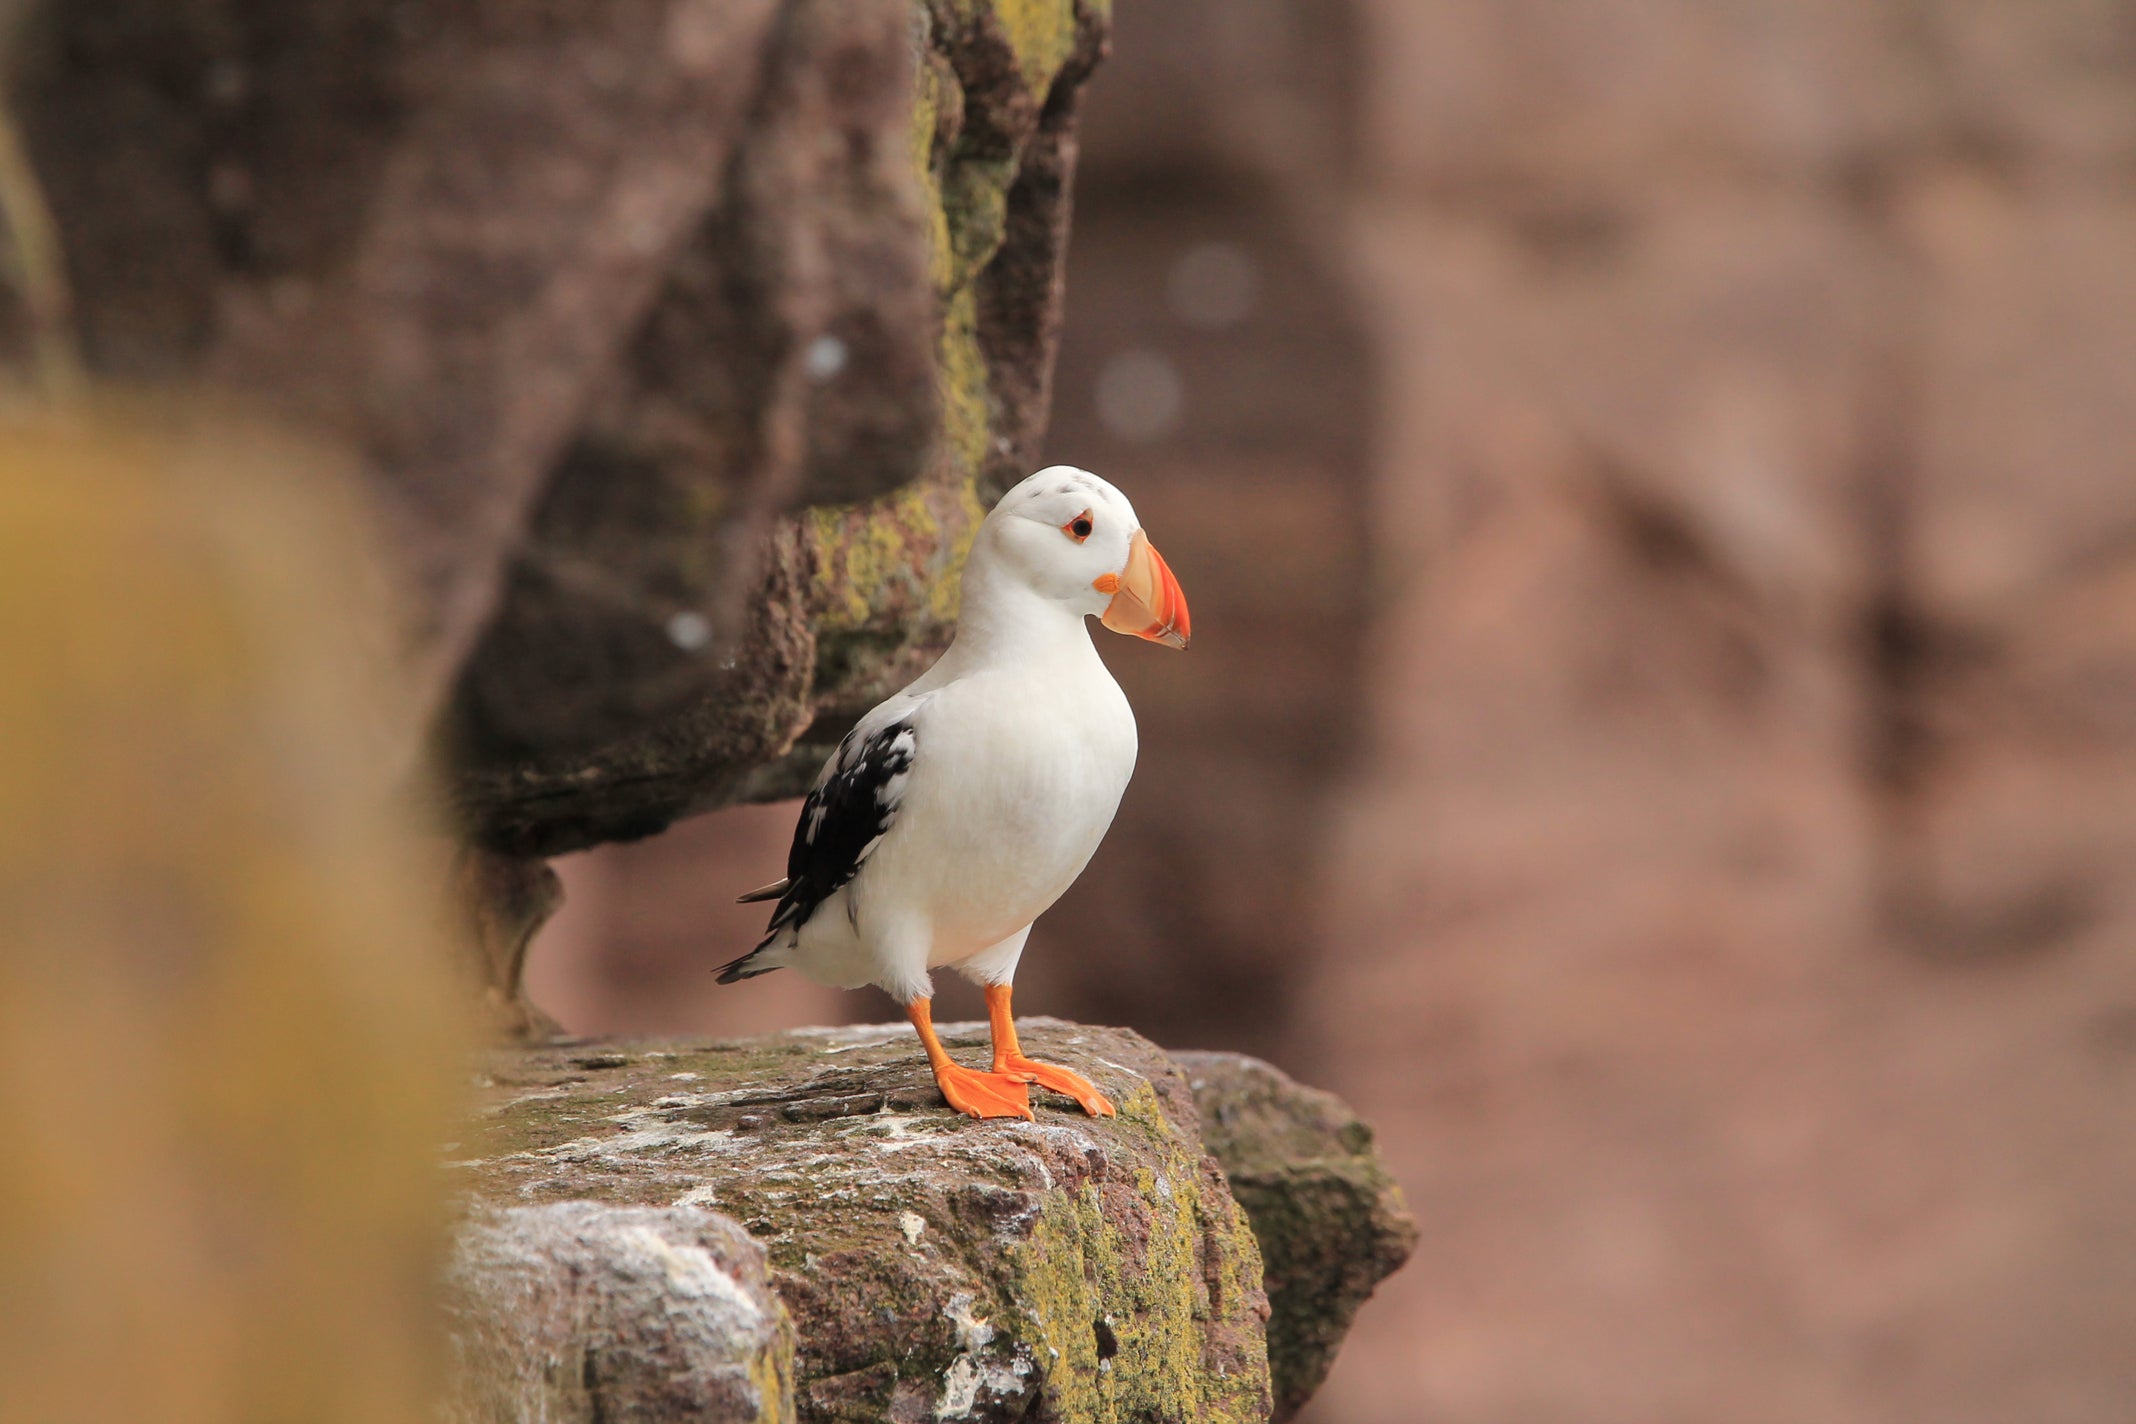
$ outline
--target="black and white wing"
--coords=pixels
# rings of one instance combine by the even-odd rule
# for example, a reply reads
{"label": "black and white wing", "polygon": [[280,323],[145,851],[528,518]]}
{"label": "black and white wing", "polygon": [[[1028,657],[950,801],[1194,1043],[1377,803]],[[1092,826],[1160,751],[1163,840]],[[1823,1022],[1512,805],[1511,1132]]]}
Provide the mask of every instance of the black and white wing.
{"label": "black and white wing", "polygon": [[786,881],[749,894],[744,900],[779,898],[764,937],[750,953],[722,967],[718,982],[729,983],[779,966],[752,961],[789,931],[798,931],[822,903],[853,879],[895,820],[917,750],[916,705],[907,705],[886,720],[873,714],[849,733],[824,769],[803,805],[789,854]]}

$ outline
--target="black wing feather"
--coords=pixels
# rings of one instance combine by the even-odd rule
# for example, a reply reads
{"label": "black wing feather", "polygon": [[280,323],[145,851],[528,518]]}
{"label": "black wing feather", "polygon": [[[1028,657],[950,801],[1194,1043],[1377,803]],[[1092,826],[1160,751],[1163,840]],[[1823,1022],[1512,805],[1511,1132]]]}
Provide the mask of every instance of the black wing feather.
{"label": "black wing feather", "polygon": [[787,881],[762,940],[750,953],[722,967],[718,982],[733,982],[777,966],[753,967],[750,961],[788,930],[797,931],[823,902],[852,880],[896,816],[918,740],[909,715],[860,740],[857,729],[848,735],[803,806],[789,853]]}

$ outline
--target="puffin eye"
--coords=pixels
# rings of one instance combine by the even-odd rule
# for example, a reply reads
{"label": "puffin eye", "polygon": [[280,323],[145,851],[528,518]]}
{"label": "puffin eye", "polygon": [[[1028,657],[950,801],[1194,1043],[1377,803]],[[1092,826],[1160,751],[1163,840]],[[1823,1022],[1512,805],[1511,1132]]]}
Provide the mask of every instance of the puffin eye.
{"label": "puffin eye", "polygon": [[1079,544],[1085,541],[1093,531],[1093,523],[1091,511],[1087,509],[1062,526],[1063,532]]}

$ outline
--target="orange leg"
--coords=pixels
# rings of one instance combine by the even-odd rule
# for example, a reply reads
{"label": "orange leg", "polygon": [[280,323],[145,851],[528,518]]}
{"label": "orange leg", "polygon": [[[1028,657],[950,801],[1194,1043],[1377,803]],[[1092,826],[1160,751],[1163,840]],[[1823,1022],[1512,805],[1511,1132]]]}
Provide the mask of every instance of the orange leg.
{"label": "orange leg", "polygon": [[977,1118],[1032,1117],[1025,1079],[964,1068],[949,1058],[932,1025],[930,998],[920,998],[907,1005],[908,1016],[914,1025],[945,1100],[954,1109]]}
{"label": "orange leg", "polygon": [[1113,1104],[1087,1079],[1067,1069],[1038,1062],[1022,1055],[1013,1022],[1010,985],[996,985],[985,989],[994,1048],[992,1068],[995,1075],[1007,1075],[1072,1097],[1091,1116],[1115,1116],[1116,1111]]}

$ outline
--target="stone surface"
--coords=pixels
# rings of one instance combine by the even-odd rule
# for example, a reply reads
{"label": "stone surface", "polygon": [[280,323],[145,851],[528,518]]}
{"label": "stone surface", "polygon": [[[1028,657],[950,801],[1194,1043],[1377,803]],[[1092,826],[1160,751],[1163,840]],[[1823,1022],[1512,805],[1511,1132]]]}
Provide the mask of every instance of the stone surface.
{"label": "stone surface", "polygon": [[1379,1283],[1407,1262],[1419,1231],[1399,1188],[1374,1152],[1372,1129],[1334,1095],[1300,1085],[1267,1063],[1237,1053],[1183,1052],[1173,1056],[1190,1079],[1205,1142],[1252,1225],[1264,1259],[1264,1283],[1269,1299],[1268,1348],[1277,1421],[1291,1418],[1320,1386],[1358,1309]]}
{"label": "stone surface", "polygon": [[[592,1240],[661,1242],[698,1242],[704,1209],[738,1220],[768,1253],[770,1284],[794,1319],[794,1409],[805,1420],[1251,1421],[1270,1412],[1261,1258],[1252,1232],[1198,1138],[1196,1108],[1185,1078],[1161,1051],[1130,1033],[1026,1019],[1026,1049],[1084,1072],[1121,1106],[1117,1119],[1088,1120],[1067,1101],[1039,1093],[1037,1122],[975,1122],[945,1109],[908,1027],[816,1030],[734,1042],[560,1046],[502,1051],[489,1061],[481,1124],[455,1151],[479,1210],[463,1240],[461,1282],[486,1298],[527,1290],[528,1261],[569,1261]],[[513,1348],[557,1340],[582,1299],[605,1301],[599,1319],[652,1299],[621,1282],[613,1288],[535,1287],[545,1325]],[[510,1364],[511,1388],[572,1392],[568,1365],[550,1382]],[[951,1051],[971,1060],[985,1040],[982,1025],[945,1026]],[[586,1409],[607,1409],[596,1368]],[[508,1321],[513,1311],[490,1303],[480,1318]],[[642,1324],[615,1328],[632,1339],[658,1331]],[[509,1355],[485,1344],[476,1353],[497,1363]]]}
{"label": "stone surface", "polygon": [[780,1424],[793,1418],[793,1325],[769,1286],[766,1253],[736,1222],[698,1207],[622,1207],[573,1201],[481,1210],[460,1229],[451,1275],[452,1386],[444,1417],[456,1424],[661,1424],[686,1419],[696,1424]]}

